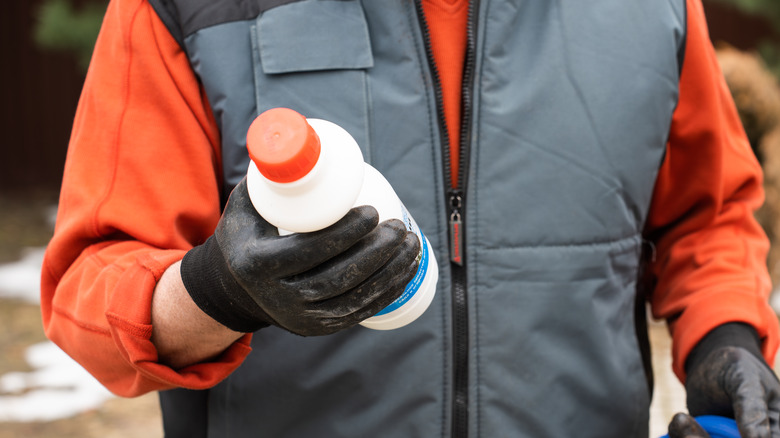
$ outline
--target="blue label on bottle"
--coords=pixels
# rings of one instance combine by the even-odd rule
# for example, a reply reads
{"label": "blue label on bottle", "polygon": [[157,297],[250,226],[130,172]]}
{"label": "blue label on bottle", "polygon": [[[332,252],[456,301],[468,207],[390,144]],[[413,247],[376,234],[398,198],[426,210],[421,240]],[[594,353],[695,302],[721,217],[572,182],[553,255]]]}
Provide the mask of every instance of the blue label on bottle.
{"label": "blue label on bottle", "polygon": [[399,308],[411,299],[420,288],[427,272],[429,259],[427,242],[421,230],[418,230],[419,235],[422,245],[420,259],[417,271],[414,277],[407,285],[402,295],[381,311],[374,316],[377,316],[387,314]]}

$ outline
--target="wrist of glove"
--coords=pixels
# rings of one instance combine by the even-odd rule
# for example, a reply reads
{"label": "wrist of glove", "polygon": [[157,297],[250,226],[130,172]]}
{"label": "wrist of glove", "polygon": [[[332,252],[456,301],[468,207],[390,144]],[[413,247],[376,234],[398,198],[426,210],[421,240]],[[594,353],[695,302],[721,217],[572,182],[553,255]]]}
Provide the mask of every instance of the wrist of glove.
{"label": "wrist of glove", "polygon": [[197,306],[212,318],[234,331],[250,333],[270,325],[272,320],[255,302],[235,278],[229,268],[214,236],[210,236],[204,244],[195,247],[186,253],[181,263],[181,276],[186,289]]}
{"label": "wrist of glove", "polygon": [[354,208],[339,222],[321,231],[279,236],[277,229],[256,213],[249,199],[245,179],[232,192],[214,234],[205,243],[190,250],[182,260],[181,274],[185,287],[195,303],[208,315],[232,330],[243,332],[252,332],[272,324],[302,336],[325,335],[351,327],[380,311],[399,296],[416,272],[420,242],[416,235],[407,231],[401,220],[390,220],[379,224],[376,209],[366,206]]}
{"label": "wrist of glove", "polygon": [[780,437],[778,418],[780,414],[780,382],[761,355],[759,337],[752,327],[739,323],[729,323],[718,327],[705,336],[691,352],[686,363],[687,378],[685,384],[689,414],[677,414],[669,425],[670,438],[709,437],[696,423],[691,416],[717,415],[736,419],[742,437]]}

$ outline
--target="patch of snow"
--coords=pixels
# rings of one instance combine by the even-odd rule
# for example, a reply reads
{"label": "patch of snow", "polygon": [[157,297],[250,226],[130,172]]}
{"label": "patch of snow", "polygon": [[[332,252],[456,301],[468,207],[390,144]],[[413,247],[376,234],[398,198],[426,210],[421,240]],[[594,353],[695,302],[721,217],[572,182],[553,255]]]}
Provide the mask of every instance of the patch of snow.
{"label": "patch of snow", "polygon": [[776,314],[780,315],[780,288],[776,288],[772,293],[770,296],[770,305],[775,312]]}
{"label": "patch of snow", "polygon": [[[52,342],[43,342],[29,346],[25,353],[25,359],[34,371],[28,372],[10,372],[0,376],[0,422],[14,421],[18,422],[47,421],[70,417],[101,406],[106,400],[115,397],[84,369]],[[0,265],[0,298],[20,299],[33,304],[39,304],[41,266],[45,248],[27,248],[19,261]]]}
{"label": "patch of snow", "polygon": [[54,344],[50,342],[42,342],[29,347],[26,353],[26,360],[35,370],[30,372],[12,372],[0,376],[0,421],[15,421],[19,422],[46,421],[70,417],[85,411],[99,407],[107,400],[116,397],[107,390],[93,377]]}
{"label": "patch of snow", "polygon": [[24,250],[21,260],[14,262],[0,265],[0,298],[16,298],[34,304],[38,304],[40,300],[40,283],[41,267],[44,255],[45,248],[28,248]]}

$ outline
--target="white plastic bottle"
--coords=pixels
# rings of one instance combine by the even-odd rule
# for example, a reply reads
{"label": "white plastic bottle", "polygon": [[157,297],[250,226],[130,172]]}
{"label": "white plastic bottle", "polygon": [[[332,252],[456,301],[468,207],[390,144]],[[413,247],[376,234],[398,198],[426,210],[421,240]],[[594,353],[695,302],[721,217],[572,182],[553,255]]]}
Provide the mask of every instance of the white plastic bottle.
{"label": "white plastic bottle", "polygon": [[249,128],[247,139],[250,161],[247,177],[247,186],[250,199],[260,215],[284,234],[294,232],[310,232],[325,228],[337,222],[354,206],[371,205],[377,209],[381,221],[393,218],[401,219],[409,230],[416,233],[421,242],[418,271],[399,298],[374,316],[363,321],[361,325],[372,329],[387,330],[401,327],[417,319],[429,306],[434,296],[438,277],[438,266],[430,244],[406,209],[389,183],[376,169],[364,162],[360,148],[348,132],[336,124],[320,119],[308,119],[293,110],[285,108],[274,108],[259,115]]}

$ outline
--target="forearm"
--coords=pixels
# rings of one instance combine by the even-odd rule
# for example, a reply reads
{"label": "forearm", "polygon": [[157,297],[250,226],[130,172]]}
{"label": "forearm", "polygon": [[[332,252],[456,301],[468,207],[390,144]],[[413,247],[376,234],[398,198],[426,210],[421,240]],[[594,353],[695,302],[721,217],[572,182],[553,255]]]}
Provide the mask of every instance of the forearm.
{"label": "forearm", "polygon": [[217,356],[244,334],[233,331],[222,325],[204,313],[192,300],[183,285],[180,273],[180,261],[170,266],[165,272],[155,288],[152,303],[152,341],[158,351],[159,361],[175,369],[212,359]]}

